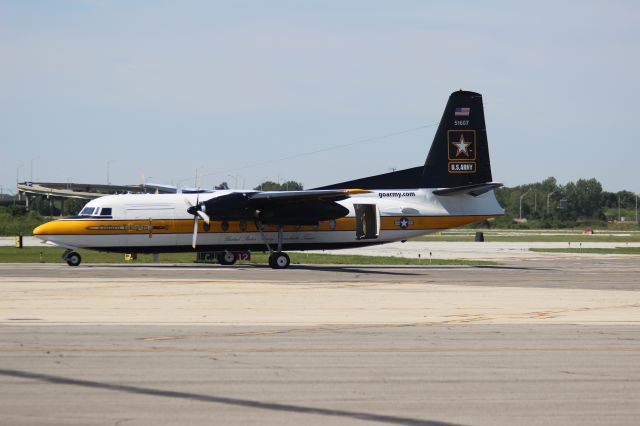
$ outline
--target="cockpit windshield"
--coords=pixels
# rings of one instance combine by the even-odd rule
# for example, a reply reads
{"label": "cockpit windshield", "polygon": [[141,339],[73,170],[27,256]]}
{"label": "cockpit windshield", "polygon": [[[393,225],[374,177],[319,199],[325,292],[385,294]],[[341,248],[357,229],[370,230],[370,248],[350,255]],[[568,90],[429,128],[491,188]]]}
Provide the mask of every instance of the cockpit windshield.
{"label": "cockpit windshield", "polygon": [[81,210],[80,215],[92,215],[95,209],[94,207],[85,207]]}
{"label": "cockpit windshield", "polygon": [[111,217],[112,213],[112,207],[99,207],[101,206],[93,207],[86,206],[82,208],[78,216],[87,216],[102,217],[106,216],[107,217]]}

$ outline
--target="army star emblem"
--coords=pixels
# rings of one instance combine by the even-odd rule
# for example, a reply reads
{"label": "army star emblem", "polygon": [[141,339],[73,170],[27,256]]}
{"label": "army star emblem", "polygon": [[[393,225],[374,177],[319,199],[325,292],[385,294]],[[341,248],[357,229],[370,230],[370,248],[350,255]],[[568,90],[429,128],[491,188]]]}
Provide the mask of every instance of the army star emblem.
{"label": "army star emblem", "polygon": [[405,217],[402,217],[400,220],[393,222],[401,228],[404,229],[408,228],[409,225],[413,224],[413,221]]}
{"label": "army star emblem", "polygon": [[456,156],[457,158],[460,154],[464,154],[466,157],[470,157],[469,156],[468,148],[471,143],[465,142],[463,133],[461,134],[459,142],[451,142],[456,148],[455,158]]}

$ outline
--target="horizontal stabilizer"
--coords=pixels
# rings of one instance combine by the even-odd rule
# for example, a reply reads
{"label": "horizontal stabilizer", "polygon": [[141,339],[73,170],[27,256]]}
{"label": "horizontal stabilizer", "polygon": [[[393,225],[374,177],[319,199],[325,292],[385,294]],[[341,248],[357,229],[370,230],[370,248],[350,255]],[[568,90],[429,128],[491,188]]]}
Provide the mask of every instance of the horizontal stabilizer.
{"label": "horizontal stabilizer", "polygon": [[488,183],[468,185],[464,186],[434,190],[433,194],[441,196],[449,196],[463,194],[467,194],[471,195],[475,197],[483,194],[504,185],[502,183],[488,182]]}

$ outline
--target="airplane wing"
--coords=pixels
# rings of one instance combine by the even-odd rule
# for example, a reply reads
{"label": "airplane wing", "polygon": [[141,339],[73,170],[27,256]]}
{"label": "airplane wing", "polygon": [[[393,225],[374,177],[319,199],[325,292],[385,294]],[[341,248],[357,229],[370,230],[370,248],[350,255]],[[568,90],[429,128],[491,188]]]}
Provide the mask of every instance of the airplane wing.
{"label": "airplane wing", "polygon": [[350,212],[347,208],[337,203],[354,195],[368,193],[372,191],[356,189],[343,189],[339,190],[276,191],[260,192],[233,192],[212,198],[189,208],[189,214],[197,215],[199,210],[215,220],[257,220],[265,224],[292,225],[312,225],[324,220],[331,220],[346,216]]}
{"label": "airplane wing", "polygon": [[328,201],[338,201],[346,199],[353,195],[368,193],[372,191],[357,189],[346,189],[344,190],[318,190],[296,191],[279,191],[259,192],[250,196],[251,202],[257,205],[276,205],[279,203],[295,203],[313,200]]}

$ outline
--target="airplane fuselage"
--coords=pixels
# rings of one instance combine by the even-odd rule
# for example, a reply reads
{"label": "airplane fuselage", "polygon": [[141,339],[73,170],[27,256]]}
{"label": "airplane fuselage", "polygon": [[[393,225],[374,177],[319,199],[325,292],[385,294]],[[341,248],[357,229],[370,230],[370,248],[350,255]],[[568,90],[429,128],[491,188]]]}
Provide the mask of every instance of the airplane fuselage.
{"label": "airplane fuselage", "polygon": [[[88,203],[80,216],[53,221],[34,229],[34,235],[47,242],[70,249],[82,248],[116,252],[157,253],[166,252],[243,250],[266,251],[265,242],[276,243],[278,229],[277,225],[262,225],[262,235],[255,220],[211,220],[209,227],[202,220],[198,220],[198,243],[196,249],[191,248],[194,216],[187,212],[188,206],[220,196],[239,191],[215,191],[214,193],[192,194],[126,194],[101,197]],[[288,250],[330,249],[355,247],[403,240],[444,230],[502,215],[503,211],[496,200],[493,191],[476,197],[466,194],[445,197],[434,195],[430,189],[404,189],[400,190],[382,190],[353,196],[338,203],[350,211],[346,216],[333,220],[320,221],[317,225],[287,225],[283,226],[282,245]],[[358,236],[355,205],[374,205],[377,212],[377,232],[373,238]]]}

